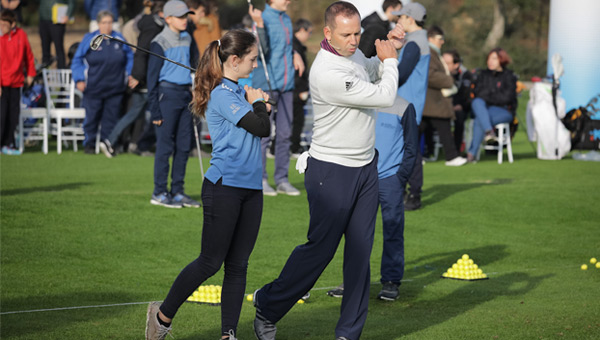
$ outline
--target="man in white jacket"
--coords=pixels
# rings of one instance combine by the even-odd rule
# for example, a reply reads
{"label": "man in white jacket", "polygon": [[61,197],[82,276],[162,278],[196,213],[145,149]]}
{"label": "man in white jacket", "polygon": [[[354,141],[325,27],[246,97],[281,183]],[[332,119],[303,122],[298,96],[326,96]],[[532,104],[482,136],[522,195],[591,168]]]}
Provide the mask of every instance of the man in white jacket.
{"label": "man in white jacket", "polygon": [[[392,106],[396,97],[398,78],[398,63],[396,49],[391,41],[376,41],[377,56],[367,60],[358,48],[361,31],[360,16],[354,5],[344,1],[338,1],[329,6],[325,14],[324,39],[312,67],[309,81],[314,113],[314,129],[310,150],[299,158],[297,167],[302,173],[306,169],[305,181],[311,217],[308,234],[308,242],[295,248],[278,278],[255,292],[256,317],[254,323],[255,334],[259,340],[275,340],[276,324],[305,293],[309,291],[333,257],[341,239],[345,236],[344,269],[345,294],[342,301],[341,314],[335,331],[336,339],[359,340],[367,316],[370,282],[370,259],[378,202],[377,154],[375,150],[375,108]],[[404,39],[404,30],[399,26],[388,33],[388,39]]]}

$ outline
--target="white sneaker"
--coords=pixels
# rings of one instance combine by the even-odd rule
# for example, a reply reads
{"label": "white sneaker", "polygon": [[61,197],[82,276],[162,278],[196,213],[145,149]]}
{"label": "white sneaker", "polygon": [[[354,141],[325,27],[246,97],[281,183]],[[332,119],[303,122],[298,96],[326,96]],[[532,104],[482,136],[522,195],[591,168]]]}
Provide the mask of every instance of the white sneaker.
{"label": "white sneaker", "polygon": [[463,157],[458,156],[451,160],[445,162],[445,165],[448,166],[461,166],[467,163],[467,159]]}
{"label": "white sneaker", "polygon": [[167,335],[171,335],[171,327],[166,327],[160,324],[157,319],[157,315],[161,302],[151,302],[148,307],[147,314],[147,319],[145,335],[146,340],[164,340]]}
{"label": "white sneaker", "polygon": [[263,195],[268,196],[277,196],[277,193],[273,187],[271,187],[266,179],[263,179],[262,185],[263,187]]}
{"label": "white sneaker", "polygon": [[291,196],[298,196],[300,195],[300,191],[294,187],[288,182],[287,181],[281,183],[277,185],[277,193],[280,193],[285,194]]}

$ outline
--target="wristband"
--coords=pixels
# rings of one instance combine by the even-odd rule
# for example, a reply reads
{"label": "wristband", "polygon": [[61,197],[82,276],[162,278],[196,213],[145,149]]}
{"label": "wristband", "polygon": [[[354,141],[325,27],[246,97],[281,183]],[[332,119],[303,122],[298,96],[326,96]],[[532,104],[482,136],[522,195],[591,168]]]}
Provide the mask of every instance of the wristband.
{"label": "wristband", "polygon": [[256,104],[255,103],[260,101],[264,103],[265,102],[264,98],[260,97],[262,98],[259,98],[253,101],[252,104]]}

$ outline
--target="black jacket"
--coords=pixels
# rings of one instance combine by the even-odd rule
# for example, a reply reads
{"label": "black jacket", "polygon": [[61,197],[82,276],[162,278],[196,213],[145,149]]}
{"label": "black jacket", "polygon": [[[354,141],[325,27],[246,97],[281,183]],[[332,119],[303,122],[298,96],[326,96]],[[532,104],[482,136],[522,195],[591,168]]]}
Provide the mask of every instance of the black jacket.
{"label": "black jacket", "polygon": [[474,95],[484,100],[489,105],[498,106],[503,107],[515,114],[517,106],[516,87],[517,76],[510,70],[506,69],[499,72],[486,69],[480,71],[478,74],[475,82]]}
{"label": "black jacket", "polygon": [[293,50],[297,52],[301,57],[305,66],[305,69],[301,77],[297,70],[295,73],[295,85],[294,92],[299,93],[309,91],[309,70],[307,62],[306,53],[307,48],[294,36],[293,39]]}
{"label": "black jacket", "polygon": [[473,81],[473,77],[470,71],[465,68],[461,65],[457,73],[453,75],[455,85],[459,91],[452,97],[453,101],[453,105],[461,105],[464,112],[471,112],[470,104],[472,99],[470,98],[472,81]]}
{"label": "black jacket", "polygon": [[366,17],[362,20],[361,25],[364,29],[361,39],[359,43],[359,48],[367,58],[369,58],[376,55],[375,42],[378,39],[383,40],[387,40],[387,35],[390,30],[390,25],[389,21],[382,20],[378,14],[375,12],[370,15]]}
{"label": "black jacket", "polygon": [[[145,49],[150,50],[150,46],[152,39],[162,31],[165,24],[164,20],[157,15],[144,15],[137,24],[140,32],[138,39],[138,46]],[[140,82],[136,89],[139,90],[147,87],[146,82],[147,65],[148,59],[148,54],[137,49],[134,55],[134,62],[131,75]]]}

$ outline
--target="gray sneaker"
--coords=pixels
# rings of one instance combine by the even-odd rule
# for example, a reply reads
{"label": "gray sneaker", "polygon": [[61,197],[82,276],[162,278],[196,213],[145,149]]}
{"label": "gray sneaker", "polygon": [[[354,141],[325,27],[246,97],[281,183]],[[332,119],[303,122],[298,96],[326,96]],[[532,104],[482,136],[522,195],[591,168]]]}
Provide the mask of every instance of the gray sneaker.
{"label": "gray sneaker", "polygon": [[341,285],[335,288],[328,291],[327,294],[329,296],[338,298],[342,298],[343,297],[344,287],[342,283]]}
{"label": "gray sneaker", "polygon": [[167,192],[156,195],[153,194],[150,203],[154,205],[158,205],[170,208],[182,208],[183,204],[180,202],[174,202],[170,195]]}
{"label": "gray sneaker", "polygon": [[255,319],[253,324],[254,332],[258,340],[275,340],[275,337],[277,329],[274,323],[271,322],[265,318],[257,311]]}
{"label": "gray sneaker", "polygon": [[384,282],[382,288],[377,297],[381,300],[389,301],[393,301],[397,299],[399,295],[398,289],[398,285],[394,283],[390,282]]}
{"label": "gray sneaker", "polygon": [[173,199],[173,202],[182,204],[183,206],[184,207],[199,208],[201,205],[198,201],[194,200],[185,194],[183,193],[179,193],[175,195],[174,195],[172,201]]}
{"label": "gray sneaker", "polygon": [[277,194],[277,192],[271,187],[266,179],[263,179],[262,185],[263,187],[263,195],[268,196],[276,196]]}
{"label": "gray sneaker", "polygon": [[158,322],[157,316],[161,302],[151,302],[148,307],[147,312],[147,321],[146,325],[145,336],[146,340],[164,340],[168,334],[172,336],[170,333],[171,331],[171,327],[166,327],[162,325]]}
{"label": "gray sneaker", "polygon": [[277,193],[280,193],[285,194],[291,196],[298,196],[300,195],[300,191],[294,187],[288,182],[287,181],[281,183],[277,185]]}
{"label": "gray sneaker", "polygon": [[[223,339],[227,340],[238,340],[235,336],[235,335],[234,331],[230,329],[227,333],[223,334],[223,336],[227,336],[229,337]],[[222,339],[224,338],[219,338]]]}

